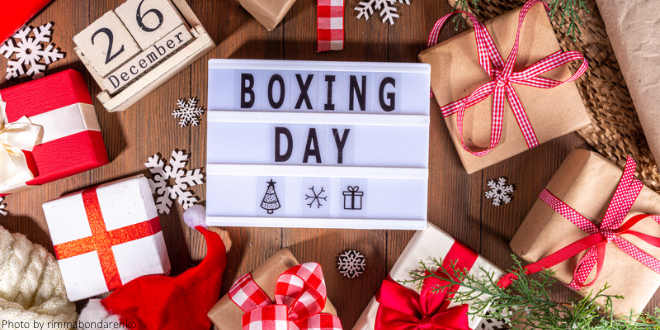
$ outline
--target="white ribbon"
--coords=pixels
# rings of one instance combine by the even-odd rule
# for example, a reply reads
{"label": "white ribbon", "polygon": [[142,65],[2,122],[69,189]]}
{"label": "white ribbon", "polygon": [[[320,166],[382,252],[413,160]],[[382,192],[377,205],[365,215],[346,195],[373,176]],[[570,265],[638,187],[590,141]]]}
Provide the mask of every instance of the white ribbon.
{"label": "white ribbon", "polygon": [[40,144],[43,134],[43,127],[39,125],[34,125],[25,115],[14,123],[9,123],[5,111],[6,103],[0,100],[0,191],[4,191],[16,185],[22,184],[35,178],[28,166],[26,157],[22,150],[32,151],[35,145]]}

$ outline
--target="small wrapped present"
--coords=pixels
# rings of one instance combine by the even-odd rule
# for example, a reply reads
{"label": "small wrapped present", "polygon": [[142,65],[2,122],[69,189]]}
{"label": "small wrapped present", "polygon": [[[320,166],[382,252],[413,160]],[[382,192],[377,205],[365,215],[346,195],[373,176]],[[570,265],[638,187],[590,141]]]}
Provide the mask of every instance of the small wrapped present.
{"label": "small wrapped present", "polygon": [[94,108],[84,78],[78,71],[67,70],[56,74],[8,88],[0,90],[0,196],[19,191],[30,186],[43,184],[108,164],[107,154]]}
{"label": "small wrapped present", "polygon": [[2,44],[18,30],[25,25],[52,0],[25,0],[21,1],[2,1],[2,9],[4,13],[10,13],[12,14],[3,15],[3,19],[0,22],[0,44]]}
{"label": "small wrapped present", "polygon": [[[326,290],[320,265],[313,263],[299,264],[295,258],[288,249],[283,249],[267,260],[253,271],[239,278],[228,292],[210,311],[208,315],[218,330],[298,329],[303,330],[323,329],[328,330],[338,330],[342,328],[334,306],[326,298]],[[314,302],[307,299],[298,300],[298,294],[308,298],[313,298]]]}
{"label": "small wrapped present", "polygon": [[142,175],[91,188],[44,203],[43,208],[69,300],[75,301],[111,291],[140,276],[152,274],[168,274],[171,268],[159,220],[148,180]]}
{"label": "small wrapped present", "polygon": [[[426,230],[416,232],[389,273],[388,278],[383,281],[383,285],[377,295],[371,301],[352,330],[421,329],[441,328],[462,329],[475,329],[482,319],[476,316],[468,316],[469,307],[464,305],[458,306],[454,303],[446,304],[447,298],[444,293],[432,293],[433,289],[442,281],[431,277],[425,281],[420,291],[415,283],[400,284],[395,281],[411,280],[410,272],[419,269],[419,262],[423,261],[428,264],[432,264],[434,258],[442,260],[443,266],[447,268],[455,262],[456,269],[464,268],[469,270],[469,274],[479,276],[486,276],[485,272],[492,273],[495,279],[503,274],[501,270],[469,248],[432,224],[430,224]],[[414,305],[421,309],[413,308]]]}
{"label": "small wrapped present", "polygon": [[[523,7],[506,13],[483,24],[467,13],[475,28],[435,45],[440,30],[451,14],[444,17],[437,22],[429,38],[429,48],[419,54],[419,61],[431,64],[431,85],[461,160],[468,173],[472,173],[523,152],[547,141],[574,131],[589,124],[590,120],[574,81],[587,70],[587,63],[582,55],[576,51],[562,52],[547,15],[545,4],[540,1],[528,1]],[[573,76],[565,63],[582,60],[582,64]]]}
{"label": "small wrapped present", "polygon": [[616,315],[627,316],[632,310],[637,313],[641,312],[660,285],[660,250],[657,246],[660,235],[660,217],[646,214],[660,214],[660,196],[634,178],[636,164],[632,159],[628,159],[624,172],[598,154],[582,149],[576,149],[571,152],[543,191],[510,243],[512,250],[524,260],[534,263],[526,267],[528,272],[536,272],[548,268],[554,272],[557,279],[583,295],[603,289],[607,283],[611,287],[603,293],[611,295],[620,295],[626,299],[613,299],[613,311]]}
{"label": "small wrapped present", "polygon": [[274,30],[288,12],[296,0],[238,0],[241,6],[247,11],[261,24],[269,31]]}

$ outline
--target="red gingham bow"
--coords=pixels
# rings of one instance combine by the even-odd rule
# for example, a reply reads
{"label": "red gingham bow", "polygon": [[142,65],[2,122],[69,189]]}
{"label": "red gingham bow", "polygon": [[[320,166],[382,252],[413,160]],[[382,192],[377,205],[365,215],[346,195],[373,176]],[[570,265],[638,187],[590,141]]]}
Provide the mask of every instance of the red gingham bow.
{"label": "red gingham bow", "polygon": [[[447,117],[457,113],[457,125],[462,144],[464,149],[476,156],[484,156],[497,146],[501,138],[504,106],[504,95],[508,97],[512,110],[529,148],[533,148],[540,145],[523,106],[513,86],[514,83],[538,88],[549,89],[578,78],[586,71],[588,64],[583,55],[576,51],[565,52],[561,51],[556,52],[530,66],[522,71],[517,72],[513,71],[518,53],[520,31],[525,17],[528,12],[535,4],[542,3],[548,11],[547,5],[539,0],[529,0],[523,7],[520,13],[518,27],[515,42],[505,64],[486,27],[468,12],[458,11],[446,15],[437,21],[430,34],[427,46],[431,47],[438,42],[439,33],[445,23],[453,14],[460,13],[466,15],[473,24],[479,57],[479,63],[492,80],[478,88],[469,96],[440,107],[443,115]],[[463,122],[466,109],[479,103],[485,99],[493,93],[493,106],[490,142],[490,146],[485,150],[473,151],[465,144],[463,136]],[[582,64],[575,74],[565,81],[558,81],[540,76],[544,73],[575,60],[582,60]]]}
{"label": "red gingham bow", "polygon": [[242,330],[341,330],[342,326],[338,317],[327,313],[321,313],[325,306],[326,300],[326,289],[321,267],[316,263],[305,263],[291,268],[280,275],[277,281],[275,292],[275,305],[270,299],[266,293],[256,284],[249,273],[239,278],[229,291],[229,298],[246,313],[242,317]]}
{"label": "red gingham bow", "polygon": [[[660,274],[660,261],[624,239],[620,235],[627,234],[633,235],[656,247],[660,247],[660,238],[631,230],[633,226],[643,219],[650,218],[660,224],[660,216],[643,214],[634,216],[622,225],[625,217],[629,212],[644,185],[634,177],[636,163],[632,158],[628,157],[623,175],[616,189],[613,197],[607,209],[600,228],[548,191],[544,189],[539,198],[578,227],[590,235],[577,241],[538,261],[525,267],[525,273],[534,273],[550,267],[569,259],[583,251],[588,250],[578,263],[574,273],[574,277],[569,286],[576,290],[592,285],[600,275],[603,265],[607,244],[612,242],[624,252],[656,272]],[[507,287],[516,276],[513,272],[500,279],[500,286]],[[590,283],[585,282],[595,266],[596,268],[596,275]]]}

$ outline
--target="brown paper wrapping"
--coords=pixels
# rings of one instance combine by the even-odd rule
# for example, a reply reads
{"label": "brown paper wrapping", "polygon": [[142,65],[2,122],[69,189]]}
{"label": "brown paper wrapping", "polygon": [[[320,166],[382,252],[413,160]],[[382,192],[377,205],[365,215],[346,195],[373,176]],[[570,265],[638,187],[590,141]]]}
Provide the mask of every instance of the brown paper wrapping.
{"label": "brown paper wrapping", "polygon": [[[290,268],[300,264],[287,248],[281,250],[251,272],[253,279],[264,291],[270,298],[273,302],[276,283],[278,276]],[[218,330],[242,330],[241,320],[244,313],[237,305],[232,302],[228,295],[224,295],[220,300],[209,312],[208,315]],[[326,299],[326,306],[322,312],[337,315],[336,310],[330,301]]]}
{"label": "brown paper wrapping", "polygon": [[636,109],[650,148],[656,160],[660,159],[660,107],[660,62],[660,39],[657,34],[660,23],[660,1],[654,0],[597,0],[596,2],[606,27],[607,32]]}
{"label": "brown paper wrapping", "polygon": [[279,24],[290,9],[296,0],[238,0],[242,7],[246,10],[261,24],[269,31],[274,30],[278,24]]}
{"label": "brown paper wrapping", "polygon": [[[419,54],[419,61],[431,64],[431,85],[438,104],[442,106],[468,96],[477,88],[491,79],[479,64],[474,30],[469,30],[424,51]],[[575,84],[570,82],[551,89],[541,89],[513,84],[540,143],[543,143],[581,128],[589,124],[590,120]],[[498,146],[488,154],[482,157],[477,157],[464,150],[458,132],[455,114],[445,119],[461,161],[469,174],[528,150],[526,143],[508,102],[505,102],[502,137]],[[560,50],[560,47],[546,13],[542,5],[535,5],[528,13],[522,26],[520,38],[520,47],[514,71],[520,71],[553,53]],[[466,110],[464,125],[464,135],[466,144],[475,151],[475,146],[480,150],[489,146],[491,127],[492,95],[482,102]],[[514,43],[518,24],[520,7],[484,23],[505,61]],[[565,65],[545,74],[544,77],[564,81],[572,75],[569,68]]]}
{"label": "brown paper wrapping", "polygon": [[[569,155],[547,185],[546,189],[598,226],[603,218],[606,210],[622,175],[622,170],[596,153],[581,149],[575,149]],[[614,313],[621,316],[629,315],[631,309],[638,313],[642,311],[660,285],[660,275],[625,253],[612,243],[607,245],[602,273],[592,286],[583,288],[578,292],[582,295],[601,289],[607,284],[612,287],[604,293],[626,297],[622,300],[614,299]],[[538,199],[510,243],[513,252],[527,262],[534,262],[588,235],[583,231]],[[653,214],[660,215],[660,196],[649,188],[644,186],[623,223],[633,216],[639,214]],[[577,263],[585,252],[551,268],[558,280],[566,284],[570,283]],[[636,225],[632,229],[649,235],[660,236],[660,226],[649,217]],[[660,258],[660,248],[654,247],[632,235],[622,235],[623,238],[656,258]],[[590,282],[595,277],[595,269],[586,282]]]}

